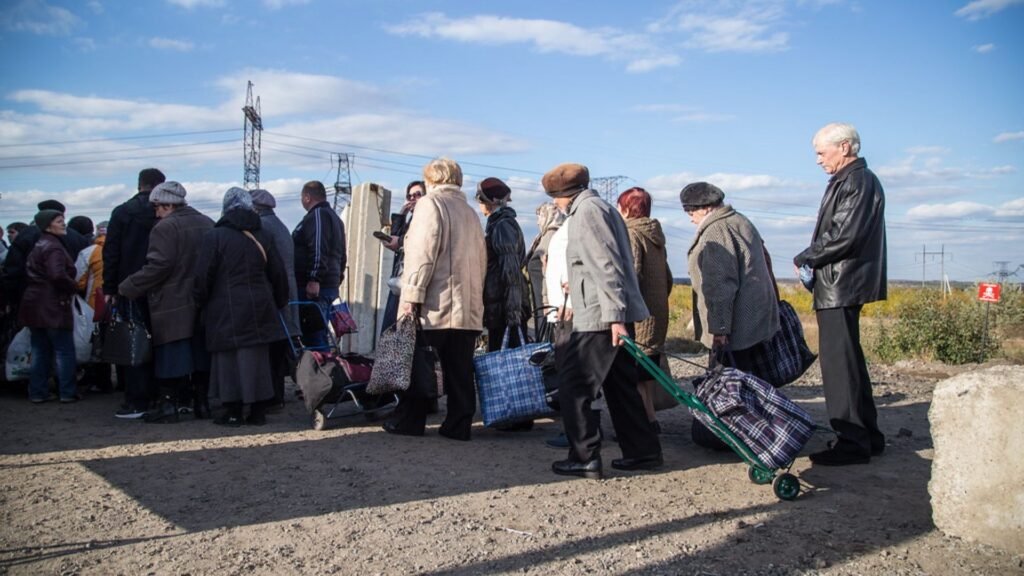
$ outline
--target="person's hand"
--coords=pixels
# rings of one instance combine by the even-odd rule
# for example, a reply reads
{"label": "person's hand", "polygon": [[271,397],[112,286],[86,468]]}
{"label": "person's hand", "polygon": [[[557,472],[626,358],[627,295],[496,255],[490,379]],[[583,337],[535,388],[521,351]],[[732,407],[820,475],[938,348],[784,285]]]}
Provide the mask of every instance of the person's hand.
{"label": "person's hand", "polygon": [[798,265],[794,264],[793,267],[795,275],[798,279],[800,276],[800,270]]}
{"label": "person's hand", "polygon": [[400,211],[402,215],[408,214],[414,208],[417,199],[413,199],[411,200],[407,200],[403,205]]}
{"label": "person's hand", "polygon": [[320,285],[318,281],[311,280],[307,282],[305,290],[307,298],[311,299],[315,299],[319,298],[320,289]]}
{"label": "person's hand", "polygon": [[114,300],[116,296],[114,295],[109,294],[105,294],[104,297],[104,301],[107,306],[110,306]]}
{"label": "person's hand", "polygon": [[403,302],[399,304],[398,315],[399,317],[404,316],[412,316],[414,313],[414,304],[410,302]]}
{"label": "person's hand", "polygon": [[624,323],[611,323],[611,329],[612,345],[615,347],[623,346],[623,343],[619,336],[629,336],[628,332]]}
{"label": "person's hand", "polygon": [[729,345],[729,335],[713,335],[713,348],[719,349],[723,349]]}
{"label": "person's hand", "polygon": [[397,251],[399,244],[399,237],[392,235],[390,241],[384,244],[384,247],[392,251]]}
{"label": "person's hand", "polygon": [[573,317],[573,309],[570,307],[558,307],[557,312],[557,317],[566,321],[571,321]]}

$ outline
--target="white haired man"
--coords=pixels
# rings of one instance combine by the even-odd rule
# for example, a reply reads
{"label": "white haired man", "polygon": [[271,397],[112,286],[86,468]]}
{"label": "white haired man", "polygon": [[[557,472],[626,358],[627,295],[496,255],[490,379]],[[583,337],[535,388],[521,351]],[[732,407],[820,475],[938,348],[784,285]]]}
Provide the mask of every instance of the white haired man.
{"label": "white haired man", "polygon": [[807,267],[813,270],[813,303],[819,328],[819,355],[828,416],[838,438],[828,449],[811,455],[810,460],[817,465],[837,466],[867,463],[872,455],[878,456],[884,451],[885,439],[878,426],[870,379],[860,341],[859,318],[863,304],[885,299],[887,295],[885,200],[882,186],[863,158],[858,157],[861,139],[852,124],[832,123],[821,128],[812,139],[818,163],[831,177],[821,204],[811,245],[794,258],[796,268]]}

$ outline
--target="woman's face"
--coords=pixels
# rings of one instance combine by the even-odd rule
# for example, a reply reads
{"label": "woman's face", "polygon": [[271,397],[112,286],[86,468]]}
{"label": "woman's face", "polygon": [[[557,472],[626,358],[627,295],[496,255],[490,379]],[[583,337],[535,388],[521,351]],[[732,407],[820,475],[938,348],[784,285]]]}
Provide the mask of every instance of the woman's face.
{"label": "woman's face", "polygon": [[46,229],[46,231],[50,233],[55,235],[60,236],[66,235],[66,226],[65,219],[63,215],[59,215],[55,218],[54,218]]}
{"label": "woman's face", "polygon": [[714,209],[710,207],[702,207],[685,211],[694,225],[699,226],[711,212]]}

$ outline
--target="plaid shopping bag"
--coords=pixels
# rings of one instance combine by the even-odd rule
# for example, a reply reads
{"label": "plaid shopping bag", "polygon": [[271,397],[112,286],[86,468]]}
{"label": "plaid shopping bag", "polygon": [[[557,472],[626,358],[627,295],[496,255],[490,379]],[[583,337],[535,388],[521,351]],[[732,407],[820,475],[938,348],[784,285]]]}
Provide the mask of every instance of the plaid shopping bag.
{"label": "plaid shopping bag", "polygon": [[[813,420],[808,413],[770,385],[757,377],[734,368],[719,366],[709,372],[697,388],[697,396],[712,413],[719,418],[732,433],[745,443],[764,465],[773,468],[785,467],[794,460],[813,434],[815,427]],[[694,416],[709,427],[713,426],[706,414],[698,410],[693,410]]]}
{"label": "plaid shopping bag", "polygon": [[[550,343],[525,344],[517,348],[508,348],[508,329],[505,330],[500,350],[474,357],[474,366],[481,410],[485,426],[490,427],[512,423],[555,414],[546,402],[543,371],[541,367],[531,364],[530,359],[534,353],[552,348]],[[520,327],[520,342],[527,342]]]}
{"label": "plaid shopping bag", "polygon": [[757,353],[755,357],[755,366],[751,369],[757,376],[775,387],[781,387],[798,379],[813,363],[817,357],[809,348],[805,339],[801,322],[796,312],[790,304],[784,300],[779,300],[778,305],[779,311],[780,329],[771,339],[758,345]]}

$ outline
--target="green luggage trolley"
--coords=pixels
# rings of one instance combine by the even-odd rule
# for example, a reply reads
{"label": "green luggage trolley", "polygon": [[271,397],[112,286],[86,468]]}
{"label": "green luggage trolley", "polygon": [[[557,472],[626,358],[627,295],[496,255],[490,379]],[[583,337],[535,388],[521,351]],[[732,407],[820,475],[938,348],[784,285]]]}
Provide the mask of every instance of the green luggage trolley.
{"label": "green luggage trolley", "polygon": [[789,466],[782,468],[773,468],[764,464],[743,441],[739,438],[695,395],[680,388],[672,378],[663,372],[657,364],[643,352],[633,340],[626,336],[621,336],[624,346],[645,370],[671,395],[680,403],[691,410],[707,416],[710,430],[736,453],[748,466],[748,477],[752,483],[764,485],[771,484],[775,494],[779,499],[790,501],[798,498],[801,488],[800,481],[796,476],[788,472]]}

